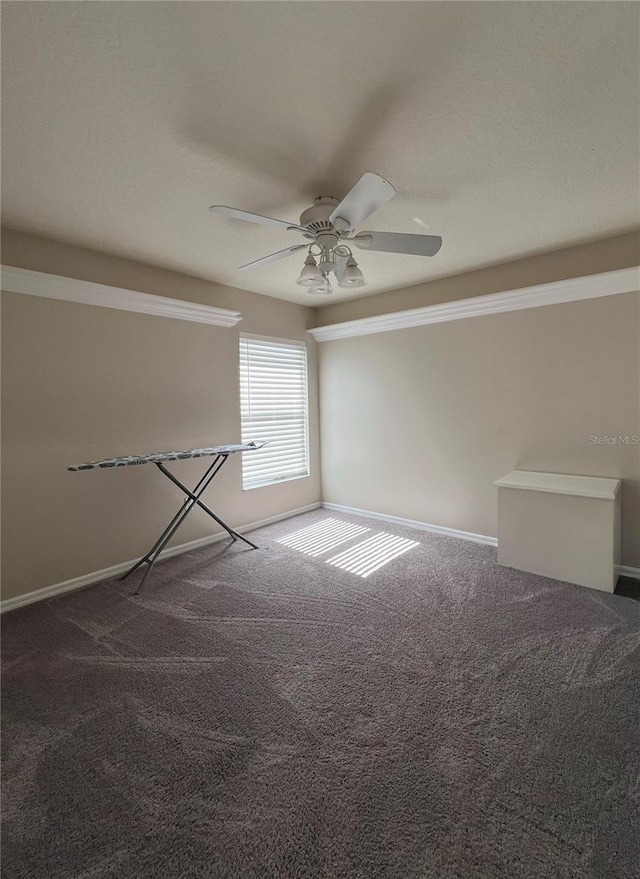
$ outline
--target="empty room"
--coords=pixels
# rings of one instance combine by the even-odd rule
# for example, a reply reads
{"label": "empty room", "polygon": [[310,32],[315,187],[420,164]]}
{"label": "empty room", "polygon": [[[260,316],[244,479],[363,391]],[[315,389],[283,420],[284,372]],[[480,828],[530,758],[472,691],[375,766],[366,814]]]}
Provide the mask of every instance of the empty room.
{"label": "empty room", "polygon": [[5,0],[2,4],[2,272],[2,878],[27,879],[640,879],[640,2],[361,2]]}

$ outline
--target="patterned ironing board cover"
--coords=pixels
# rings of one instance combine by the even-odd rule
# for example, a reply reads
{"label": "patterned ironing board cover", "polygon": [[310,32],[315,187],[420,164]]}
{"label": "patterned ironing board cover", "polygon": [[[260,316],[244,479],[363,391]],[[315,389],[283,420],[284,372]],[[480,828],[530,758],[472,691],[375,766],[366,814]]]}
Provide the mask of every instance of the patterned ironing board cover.
{"label": "patterned ironing board cover", "polygon": [[79,471],[103,468],[110,468],[136,465],[166,461],[183,460],[218,455],[228,455],[233,453],[253,450],[261,448],[268,443],[253,441],[248,443],[229,444],[213,447],[154,453],[141,455],[132,455],[109,458],[93,462],[87,462],[68,467],[68,471]]}

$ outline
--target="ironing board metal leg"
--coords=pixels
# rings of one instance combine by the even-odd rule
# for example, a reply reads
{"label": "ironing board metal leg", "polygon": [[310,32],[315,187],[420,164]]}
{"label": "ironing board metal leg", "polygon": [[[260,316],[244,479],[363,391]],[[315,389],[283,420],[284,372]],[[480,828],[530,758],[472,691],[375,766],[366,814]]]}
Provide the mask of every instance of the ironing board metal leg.
{"label": "ironing board metal leg", "polygon": [[190,490],[182,483],[159,461],[154,462],[164,475],[185,493],[186,497],[182,506],[168,524],[151,549],[128,570],[120,579],[124,580],[145,562],[148,566],[134,594],[139,594],[142,587],[160,555],[170,539],[194,507],[198,506],[219,524],[223,527],[234,541],[240,539],[253,548],[259,548],[255,544],[231,528],[205,504],[201,501],[200,497],[223,466],[229,456],[225,454],[219,454],[192,490]]}
{"label": "ironing board metal leg", "polygon": [[160,463],[156,464],[168,478],[197,503],[197,505],[227,531],[234,541],[238,539],[242,540],[253,548],[259,548],[252,542],[245,537],[234,530],[229,526],[215,513],[196,496],[196,492],[191,492],[167,469]]}
{"label": "ironing board metal leg", "polygon": [[[163,531],[157,540],[148,552],[142,557],[125,573],[118,579],[123,580],[125,579],[145,562],[149,563],[157,549],[165,544],[165,538],[172,535],[182,519],[187,500],[185,499],[183,506],[178,511]],[[221,456],[217,456],[194,488],[194,492],[198,492],[208,475],[216,466],[220,462]],[[220,467],[224,462],[223,458]],[[219,466],[216,471],[220,469]]]}

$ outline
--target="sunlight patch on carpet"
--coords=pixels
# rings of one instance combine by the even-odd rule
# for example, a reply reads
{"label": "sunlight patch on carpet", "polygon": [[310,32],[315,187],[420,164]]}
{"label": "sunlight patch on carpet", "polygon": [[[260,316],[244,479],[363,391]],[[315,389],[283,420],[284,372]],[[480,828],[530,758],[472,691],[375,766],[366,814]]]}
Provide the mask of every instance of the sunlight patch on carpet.
{"label": "sunlight patch on carpet", "polygon": [[318,556],[368,531],[368,528],[332,518],[328,518],[318,523],[295,532],[277,541],[279,543],[311,556]]}
{"label": "sunlight patch on carpet", "polygon": [[418,542],[381,532],[375,535],[327,560],[327,563],[365,578],[398,557],[419,545]]}

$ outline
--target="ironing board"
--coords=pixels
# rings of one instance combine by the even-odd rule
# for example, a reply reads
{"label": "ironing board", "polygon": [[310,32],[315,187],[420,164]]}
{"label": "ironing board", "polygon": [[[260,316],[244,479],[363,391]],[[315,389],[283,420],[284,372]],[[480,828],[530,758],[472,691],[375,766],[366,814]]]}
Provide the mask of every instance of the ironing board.
{"label": "ironing board", "polygon": [[[71,466],[66,469],[74,472],[98,469],[104,469],[153,463],[166,477],[183,491],[186,496],[184,503],[166,527],[150,550],[133,565],[120,579],[124,580],[144,563],[148,566],[135,594],[139,593],[160,554],[172,536],[194,507],[198,506],[227,531],[233,541],[240,539],[256,550],[258,546],[230,527],[201,500],[201,496],[232,454],[255,450],[263,447],[266,442],[249,442],[194,449],[115,457]],[[191,491],[162,463],[172,461],[212,457],[212,461],[201,478]]]}

